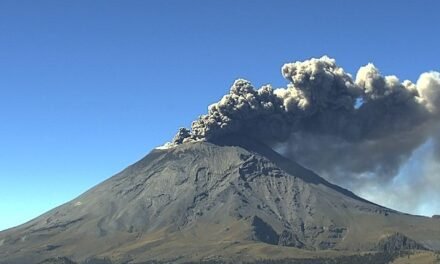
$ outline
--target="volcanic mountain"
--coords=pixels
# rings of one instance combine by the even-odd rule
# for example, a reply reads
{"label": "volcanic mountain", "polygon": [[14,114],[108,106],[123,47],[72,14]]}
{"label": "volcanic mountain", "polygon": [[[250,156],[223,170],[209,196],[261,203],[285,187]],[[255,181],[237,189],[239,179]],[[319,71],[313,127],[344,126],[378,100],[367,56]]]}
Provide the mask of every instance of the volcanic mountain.
{"label": "volcanic mountain", "polygon": [[404,214],[367,201],[347,190],[328,182],[311,171],[284,157],[262,144],[238,136],[214,143],[204,142],[190,142],[166,149],[154,149],[146,157],[76,198],[20,226],[0,232],[0,263],[36,263],[54,257],[66,257],[74,261],[83,262],[89,259],[107,258],[116,263],[140,263],[153,260],[177,262],[212,259],[227,259],[235,261],[268,258],[332,256],[348,252],[417,249],[440,250],[440,220],[431,218]]}

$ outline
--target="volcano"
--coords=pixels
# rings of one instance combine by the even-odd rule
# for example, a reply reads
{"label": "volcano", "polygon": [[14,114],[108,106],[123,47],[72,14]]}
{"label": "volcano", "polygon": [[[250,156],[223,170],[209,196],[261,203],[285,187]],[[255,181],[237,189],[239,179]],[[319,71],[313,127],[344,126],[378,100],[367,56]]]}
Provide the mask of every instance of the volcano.
{"label": "volcano", "polygon": [[216,142],[192,142],[165,149],[155,149],[141,160],[74,199],[20,226],[0,232],[0,263],[38,263],[46,259],[64,257],[76,262],[86,262],[91,259],[108,259],[115,263],[141,263],[154,260],[176,262],[222,259],[235,261],[273,258],[333,256],[353,252],[415,249],[428,250],[440,250],[440,220],[432,218],[409,215],[369,202],[338,186],[334,185],[293,161],[285,158],[263,144],[241,137],[232,137]]}

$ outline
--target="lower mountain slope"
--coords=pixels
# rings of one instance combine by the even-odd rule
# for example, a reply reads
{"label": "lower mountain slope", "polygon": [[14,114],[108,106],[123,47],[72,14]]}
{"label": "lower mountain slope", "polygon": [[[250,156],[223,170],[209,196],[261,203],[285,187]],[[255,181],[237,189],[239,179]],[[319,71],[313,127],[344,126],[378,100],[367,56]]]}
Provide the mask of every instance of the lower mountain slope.
{"label": "lower mountain slope", "polygon": [[261,144],[238,138],[213,144],[206,142],[187,143],[168,149],[156,149],[141,160],[71,201],[52,210],[18,227],[0,232],[0,263],[37,263],[45,259],[64,256],[79,262],[92,258],[108,258],[121,263],[138,263],[149,260],[164,260],[174,262],[216,258],[235,260],[269,258],[336,256],[346,252],[411,249],[440,250],[440,220],[404,214],[369,202],[338,186],[331,184],[315,174]]}

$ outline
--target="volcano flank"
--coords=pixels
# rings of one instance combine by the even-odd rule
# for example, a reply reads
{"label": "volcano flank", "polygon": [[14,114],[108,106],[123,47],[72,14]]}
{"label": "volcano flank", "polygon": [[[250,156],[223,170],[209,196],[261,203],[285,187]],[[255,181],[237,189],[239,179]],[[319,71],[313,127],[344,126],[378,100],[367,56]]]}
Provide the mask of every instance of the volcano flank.
{"label": "volcano flank", "polygon": [[[185,262],[215,259],[235,262],[265,259],[330,257],[353,254],[357,252],[415,250],[440,250],[440,223],[438,219],[404,214],[367,201],[347,190],[332,184],[297,163],[282,156],[265,145],[246,138],[230,136],[214,142],[189,142],[165,149],[155,149],[139,161],[71,201],[52,210],[20,226],[0,232],[0,263],[38,263],[47,259],[65,257],[76,262],[94,263],[90,259],[106,259],[115,263],[144,263],[148,261]],[[68,263],[59,258],[47,263]]]}

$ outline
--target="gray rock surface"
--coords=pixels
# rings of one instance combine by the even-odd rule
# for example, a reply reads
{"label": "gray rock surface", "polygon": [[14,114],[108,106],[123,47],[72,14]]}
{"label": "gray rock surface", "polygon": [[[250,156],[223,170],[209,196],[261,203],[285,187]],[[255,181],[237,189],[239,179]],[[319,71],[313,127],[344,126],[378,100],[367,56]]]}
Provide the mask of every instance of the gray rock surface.
{"label": "gray rock surface", "polygon": [[376,248],[377,250],[389,252],[405,250],[424,250],[428,249],[419,243],[399,233],[396,233],[391,235],[387,236],[380,241],[379,242]]}
{"label": "gray rock surface", "polygon": [[375,250],[385,235],[398,233],[425,248],[440,250],[440,221],[431,218],[407,215],[369,202],[338,186],[332,184],[296,163],[281,156],[263,145],[241,138],[231,138],[227,141],[212,143],[202,142],[188,143],[164,150],[155,149],[141,160],[71,201],[40,216],[23,225],[0,232],[0,263],[37,263],[45,259],[65,256],[75,261],[84,261],[94,257],[109,258],[117,262],[138,262],[155,259],[175,262],[210,258],[216,256],[235,258],[262,258],[273,255],[274,249],[280,257],[297,256],[299,249],[317,251],[325,249],[344,251]]}

